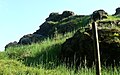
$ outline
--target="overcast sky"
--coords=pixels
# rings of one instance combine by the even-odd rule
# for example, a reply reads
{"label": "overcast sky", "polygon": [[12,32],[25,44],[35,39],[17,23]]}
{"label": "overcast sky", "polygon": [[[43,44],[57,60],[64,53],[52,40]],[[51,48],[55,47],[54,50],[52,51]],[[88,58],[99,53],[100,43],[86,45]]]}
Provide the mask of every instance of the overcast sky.
{"label": "overcast sky", "polygon": [[3,51],[4,49],[4,47],[7,43],[15,41],[18,41],[23,35],[32,33],[36,31],[39,27],[45,20],[45,18],[47,18],[51,12],[57,12],[61,13],[65,10],[69,10],[75,12],[75,14],[82,14],[80,15],[87,14],[91,14],[94,10],[103,9],[110,14],[114,14],[115,13],[115,9],[120,6],[120,0],[0,0],[0,51]]}

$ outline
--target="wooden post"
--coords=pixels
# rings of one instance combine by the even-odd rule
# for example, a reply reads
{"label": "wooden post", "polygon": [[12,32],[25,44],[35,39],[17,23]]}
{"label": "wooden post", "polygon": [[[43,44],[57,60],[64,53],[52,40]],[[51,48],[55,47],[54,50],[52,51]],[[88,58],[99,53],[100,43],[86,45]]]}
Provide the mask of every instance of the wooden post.
{"label": "wooden post", "polygon": [[94,49],[95,61],[96,71],[96,75],[101,75],[101,69],[100,56],[99,46],[98,35],[97,26],[95,22],[92,23],[93,36],[94,40],[93,38],[94,42]]}

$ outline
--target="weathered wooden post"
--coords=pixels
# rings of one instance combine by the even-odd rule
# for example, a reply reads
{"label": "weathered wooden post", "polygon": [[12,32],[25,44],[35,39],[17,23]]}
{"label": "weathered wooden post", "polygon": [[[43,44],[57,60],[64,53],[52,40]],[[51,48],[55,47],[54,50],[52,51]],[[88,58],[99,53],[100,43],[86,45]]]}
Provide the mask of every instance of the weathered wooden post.
{"label": "weathered wooden post", "polygon": [[99,46],[98,35],[97,26],[96,22],[93,22],[92,25],[93,36],[94,40],[93,38],[94,42],[94,51],[95,61],[96,71],[96,75],[101,75],[101,69],[100,56]]}

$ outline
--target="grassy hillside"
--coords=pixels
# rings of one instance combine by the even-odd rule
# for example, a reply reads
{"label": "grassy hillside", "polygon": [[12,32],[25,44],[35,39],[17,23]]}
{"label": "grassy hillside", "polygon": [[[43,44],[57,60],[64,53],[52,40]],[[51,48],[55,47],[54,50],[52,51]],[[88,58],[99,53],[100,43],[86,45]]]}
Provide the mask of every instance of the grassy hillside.
{"label": "grassy hillside", "polygon": [[[64,37],[60,35],[53,39],[49,39],[49,38],[45,40],[40,43],[33,44],[31,45],[16,47],[11,47],[6,50],[6,52],[0,52],[0,66],[3,66],[1,67],[0,68],[0,75],[95,75],[95,69],[93,65],[93,68],[89,68],[85,67],[81,68],[76,72],[75,73],[75,68],[66,68],[68,67],[64,64],[61,64],[57,57],[59,53],[59,51],[61,47],[60,45],[68,38],[72,37],[73,33],[69,33],[64,36]],[[113,71],[113,69],[111,66],[108,70],[108,68],[103,68],[102,70],[102,74],[105,75],[119,75],[120,69],[115,67]]]}
{"label": "grassy hillside", "polygon": [[[9,48],[6,52],[0,52],[0,70],[0,75],[95,75],[95,70],[94,66],[91,68],[84,67],[79,69],[76,73],[75,71],[75,68],[67,68],[65,64],[61,64],[57,58],[56,56],[57,56],[60,49],[60,45],[64,42],[66,38],[71,37],[73,33],[69,33],[66,37],[61,39],[60,37],[56,39],[47,39],[40,43],[30,45],[26,46],[14,47]],[[114,66],[114,71],[112,67],[111,67],[108,69],[103,67],[102,70],[102,74],[105,75],[119,75],[120,69],[115,67]]]}
{"label": "grassy hillside", "polygon": [[[95,75],[95,66],[94,66],[91,68],[87,68],[86,65],[85,65],[77,71],[76,70],[73,66],[73,68],[70,68],[63,63],[58,59],[60,50],[61,50],[61,46],[66,40],[67,39],[73,36],[76,31],[71,31],[73,32],[69,32],[64,35],[58,34],[53,38],[48,38],[40,42],[31,44],[32,45],[26,45],[11,47],[7,48],[6,51],[2,52],[0,52],[0,75]],[[103,66],[102,69],[102,75],[120,75],[120,67],[109,67],[107,68]],[[76,23],[82,27],[84,27],[90,23],[90,19],[89,21],[90,16],[86,16],[81,19],[79,18],[72,19],[71,22]],[[115,16],[110,16],[106,19],[103,19],[103,21],[109,21],[120,20],[120,18],[119,18]],[[67,20],[67,18],[63,20],[62,19],[61,23],[55,22],[49,22],[51,23],[58,24],[62,24],[60,25],[67,23],[68,18]]]}

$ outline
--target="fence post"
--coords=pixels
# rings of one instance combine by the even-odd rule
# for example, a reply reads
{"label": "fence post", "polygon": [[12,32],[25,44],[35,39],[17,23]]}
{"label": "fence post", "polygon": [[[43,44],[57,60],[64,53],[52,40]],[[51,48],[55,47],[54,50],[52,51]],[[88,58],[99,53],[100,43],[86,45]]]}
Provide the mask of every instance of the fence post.
{"label": "fence post", "polygon": [[93,36],[94,40],[93,38],[94,46],[94,51],[95,61],[96,71],[96,75],[101,75],[101,69],[100,56],[99,46],[98,35],[97,26],[96,22],[93,22],[92,25]]}

